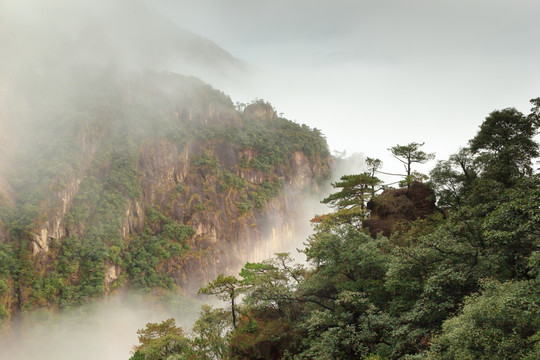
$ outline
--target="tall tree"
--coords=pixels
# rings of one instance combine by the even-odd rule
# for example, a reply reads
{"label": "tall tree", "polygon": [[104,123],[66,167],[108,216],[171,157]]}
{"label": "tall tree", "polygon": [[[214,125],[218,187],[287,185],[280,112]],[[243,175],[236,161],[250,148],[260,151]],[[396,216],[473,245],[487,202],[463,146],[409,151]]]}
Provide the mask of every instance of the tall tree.
{"label": "tall tree", "polygon": [[176,326],[174,319],[170,318],[160,323],[148,323],[145,328],[137,331],[139,341],[139,345],[134,347],[135,353],[129,360],[164,360],[173,358],[190,358],[189,354],[192,353],[190,341],[186,338],[182,329]]}
{"label": "tall tree", "polygon": [[[406,145],[397,145],[388,149],[395,158],[402,163],[406,171],[405,182],[408,188],[413,180],[415,174],[412,170],[412,163],[418,163],[422,164],[426,162],[435,158],[435,153],[427,153],[419,149],[425,144],[413,142]],[[420,175],[419,173],[416,174]]]}
{"label": "tall tree", "polygon": [[382,182],[379,179],[373,176],[372,173],[365,172],[360,174],[342,176],[339,181],[332,184],[333,187],[340,190],[331,194],[320,202],[328,204],[337,210],[330,214],[315,217],[312,221],[327,225],[348,223],[357,227],[361,227],[361,221],[366,217],[367,213],[366,205],[369,200],[375,194],[375,187]]}
{"label": "tall tree", "polygon": [[231,306],[233,327],[236,328],[236,306],[235,301],[239,293],[239,289],[241,285],[239,280],[233,276],[226,276],[223,274],[219,274],[217,278],[205,287],[199,289],[198,294],[215,295],[222,300],[231,302]]}
{"label": "tall tree", "polygon": [[203,305],[201,309],[199,319],[193,324],[193,331],[194,337],[192,341],[196,356],[196,359],[203,360],[218,360],[227,358],[228,348],[228,342],[230,335],[230,315],[223,309],[215,309],[208,305]]}
{"label": "tall tree", "polygon": [[[367,157],[365,161],[366,164],[368,168],[368,172],[372,178],[376,178],[375,174],[379,172],[379,170],[382,166],[383,163],[380,159]],[[372,191],[372,196],[374,196],[376,191],[374,187],[378,184],[373,184],[371,185]]]}
{"label": "tall tree", "polygon": [[534,141],[534,137],[538,134],[538,129],[540,125],[540,118],[538,108],[540,104],[540,99],[535,99],[531,101],[535,106],[530,115],[526,116],[514,108],[493,111],[484,121],[475,137],[469,141],[471,151],[478,156],[478,160],[482,167],[482,175],[487,178],[498,181],[508,186],[512,184],[518,179],[532,174],[532,160],[540,155],[539,144]]}
{"label": "tall tree", "polygon": [[430,179],[438,197],[438,204],[444,208],[450,208],[456,210],[462,205],[466,194],[469,191],[474,179],[477,179],[477,167],[473,156],[468,148],[461,148],[458,153],[451,155],[448,161],[438,161],[434,168],[430,171]]}
{"label": "tall tree", "polygon": [[465,300],[465,305],[457,315],[446,321],[443,325],[441,334],[434,342],[425,358],[432,360],[468,359],[520,359],[531,360],[540,358],[540,308],[537,303],[540,296],[540,288],[537,282],[529,281],[510,281],[503,283],[492,281],[485,281],[481,295],[473,295]]}

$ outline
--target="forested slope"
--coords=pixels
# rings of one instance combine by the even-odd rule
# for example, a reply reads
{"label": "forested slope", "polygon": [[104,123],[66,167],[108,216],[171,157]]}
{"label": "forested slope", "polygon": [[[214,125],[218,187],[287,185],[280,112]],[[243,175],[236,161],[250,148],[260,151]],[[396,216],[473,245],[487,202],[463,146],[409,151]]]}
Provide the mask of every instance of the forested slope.
{"label": "forested slope", "polygon": [[[298,203],[304,190],[311,191],[329,174],[330,159],[326,142],[318,130],[278,117],[269,103],[260,100],[241,108],[234,106],[229,97],[197,79],[169,73],[83,68],[76,78],[52,80],[49,75],[35,76],[32,84],[19,84],[4,91],[4,102],[10,105],[0,122],[13,146],[4,153],[0,215],[0,317],[6,325],[12,315],[43,307],[57,309],[84,303],[121,288],[148,290],[198,287],[221,272],[230,272],[248,259],[257,259],[280,247],[294,229]],[[279,222],[284,226],[273,230],[272,225]],[[263,242],[275,230],[270,243]]]}
{"label": "forested slope", "polygon": [[[375,176],[382,163],[369,159],[370,172],[345,176],[334,185],[337,191],[322,201],[336,206],[334,213],[315,216],[315,233],[307,240],[305,250],[310,266],[294,264],[287,254],[278,254],[275,258],[258,263],[247,263],[237,277],[221,275],[200,290],[200,294],[214,294],[230,303],[227,309],[204,308],[192,334],[185,334],[170,320],[161,324],[150,324],[140,331],[140,343],[132,359],[430,359],[536,359],[540,357],[540,233],[540,178],[534,164],[540,153],[536,137],[540,123],[540,99],[534,99],[532,112],[525,115],[513,108],[493,111],[482,124],[477,134],[457,153],[444,161],[439,161],[430,174],[430,181],[424,185],[406,177],[403,189],[376,191],[381,182]],[[388,236],[369,233],[367,226],[377,219],[392,221],[392,226],[385,227]],[[412,143],[407,156],[425,159],[417,143]],[[436,201],[430,195],[429,187],[436,196],[437,208],[423,205]]]}

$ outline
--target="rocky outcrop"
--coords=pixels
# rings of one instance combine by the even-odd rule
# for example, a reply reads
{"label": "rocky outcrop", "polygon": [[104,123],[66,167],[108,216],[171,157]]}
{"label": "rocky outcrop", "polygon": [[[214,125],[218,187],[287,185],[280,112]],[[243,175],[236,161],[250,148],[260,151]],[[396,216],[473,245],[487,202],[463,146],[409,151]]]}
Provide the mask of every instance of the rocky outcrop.
{"label": "rocky outcrop", "polygon": [[271,105],[263,101],[257,101],[247,106],[244,110],[244,114],[248,119],[258,121],[270,121],[276,117],[275,111]]}
{"label": "rocky outcrop", "polygon": [[269,202],[263,210],[244,215],[232,214],[232,221],[218,214],[208,213],[199,213],[194,215],[189,222],[196,229],[196,233],[190,242],[192,250],[190,255],[177,264],[174,274],[177,283],[187,291],[196,290],[202,285],[212,280],[220,273],[235,275],[247,261],[255,262],[272,257],[275,253],[286,251],[289,244],[299,232],[297,215],[300,209],[296,206],[302,201],[298,195],[292,200],[289,195],[284,194]]}
{"label": "rocky outcrop", "polygon": [[34,255],[41,253],[46,253],[49,249],[49,244],[52,239],[56,239],[60,240],[66,236],[66,228],[64,220],[64,216],[68,211],[78,191],[81,180],[72,172],[63,175],[55,180],[53,187],[56,191],[52,192],[52,196],[48,199],[49,203],[47,207],[46,221],[40,224],[33,236],[32,249]]}
{"label": "rocky outcrop", "polygon": [[315,177],[320,171],[314,166],[306,155],[299,151],[292,154],[290,159],[292,167],[292,176],[288,179],[290,184],[296,187],[301,188],[305,187],[313,183]]}
{"label": "rocky outcrop", "polygon": [[[16,273],[0,274],[9,288],[9,299],[0,300],[10,314],[25,308],[55,307],[66,293],[66,303],[76,303],[79,295],[89,299],[130,287],[149,289],[177,285],[187,291],[197,289],[221,273],[234,274],[248,261],[260,261],[278,252],[295,250],[287,247],[304,223],[299,221],[303,196],[317,188],[319,180],[329,172],[330,158],[325,140],[318,131],[278,117],[270,104],[258,100],[241,111],[235,107],[229,97],[196,79],[168,73],[139,73],[96,70],[95,74],[79,73],[77,84],[57,84],[53,75],[43,75],[29,88],[21,88],[18,102],[9,104],[13,114],[6,114],[4,93],[0,92],[0,136],[12,141],[9,159],[2,159],[5,144],[0,141],[0,240],[19,252],[11,254],[29,272],[45,280],[35,284],[31,278],[21,282]],[[53,291],[45,279],[54,282]],[[67,93],[55,94],[58,87]]]}
{"label": "rocky outcrop", "polygon": [[380,233],[385,236],[390,236],[401,224],[418,219],[423,218],[433,213],[435,209],[435,193],[425,184],[416,181],[411,184],[409,188],[393,189],[384,190],[379,196],[369,201],[367,207],[371,213],[369,218],[363,221],[363,227],[367,228],[373,237]]}
{"label": "rocky outcrop", "polygon": [[65,216],[71,208],[74,201],[79,191],[80,185],[86,175],[86,170],[90,166],[95,155],[100,150],[100,145],[105,135],[103,130],[99,130],[88,125],[81,128],[78,134],[78,140],[81,145],[80,149],[78,169],[69,168],[63,173],[56,176],[51,185],[48,198],[43,206],[46,212],[45,216],[41,217],[45,220],[38,222],[32,237],[32,251],[34,255],[40,254],[45,255],[49,249],[50,241],[54,239],[60,240],[69,235],[69,231],[66,221]]}
{"label": "rocky outcrop", "polygon": [[110,287],[112,283],[116,280],[117,280],[121,273],[121,270],[119,266],[113,265],[109,265],[105,273],[105,277],[104,282],[105,282],[105,286],[110,292]]}

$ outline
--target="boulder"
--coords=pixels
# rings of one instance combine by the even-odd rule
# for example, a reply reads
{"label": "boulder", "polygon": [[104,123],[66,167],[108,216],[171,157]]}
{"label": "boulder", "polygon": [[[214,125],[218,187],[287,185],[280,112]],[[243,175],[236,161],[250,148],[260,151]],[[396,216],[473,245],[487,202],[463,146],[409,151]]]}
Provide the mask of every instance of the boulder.
{"label": "boulder", "polygon": [[368,202],[367,207],[370,212],[370,217],[363,221],[363,227],[367,228],[373,237],[380,233],[385,236],[389,236],[396,230],[398,225],[403,223],[412,221],[423,218],[433,213],[435,209],[435,195],[432,189],[428,185],[414,181],[408,188],[392,189],[385,190],[377,197]]}

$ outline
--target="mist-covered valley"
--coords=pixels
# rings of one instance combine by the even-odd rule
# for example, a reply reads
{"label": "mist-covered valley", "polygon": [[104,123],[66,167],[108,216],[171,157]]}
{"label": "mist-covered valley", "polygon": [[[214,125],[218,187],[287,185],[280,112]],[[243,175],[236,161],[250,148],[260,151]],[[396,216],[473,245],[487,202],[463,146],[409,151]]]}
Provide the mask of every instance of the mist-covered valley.
{"label": "mist-covered valley", "polygon": [[[200,29],[204,26],[190,18],[206,6],[124,0],[72,1],[6,0],[0,3],[0,193],[0,359],[118,359],[143,360],[214,359],[535,359],[540,357],[538,296],[540,270],[538,144],[540,98],[532,98],[529,108],[488,109],[476,132],[467,133],[468,141],[452,143],[454,153],[435,162],[432,138],[408,139],[400,127],[380,122],[380,117],[343,120],[340,106],[348,100],[335,98],[343,89],[327,88],[327,77],[359,79],[349,65],[319,74],[305,57],[305,83],[295,84],[291,68],[281,74],[249,62],[178,22]],[[282,81],[279,98],[310,105],[304,114],[335,107],[328,120],[330,133],[340,130],[344,140],[354,134],[357,144],[378,144],[353,155],[331,149],[325,135],[310,118],[291,120],[253,90]],[[389,60],[395,49],[368,55],[370,72],[380,74],[401,67]],[[268,27],[267,18],[277,10],[245,3],[246,23]],[[312,8],[293,4],[284,20],[300,12],[298,22],[307,22],[309,9],[318,20],[321,6],[315,1]],[[327,24],[308,34],[314,38],[333,22],[331,10]],[[338,24],[336,32],[348,37],[345,24]],[[371,11],[381,6],[362,2]],[[219,21],[207,24],[209,29],[221,26]],[[358,7],[341,0],[337,6]],[[377,158],[382,150],[391,160]],[[372,132],[371,124],[378,123],[380,130]],[[186,12],[173,19],[179,8]],[[421,130],[411,121],[408,128]],[[326,55],[340,51],[323,49]]]}

